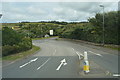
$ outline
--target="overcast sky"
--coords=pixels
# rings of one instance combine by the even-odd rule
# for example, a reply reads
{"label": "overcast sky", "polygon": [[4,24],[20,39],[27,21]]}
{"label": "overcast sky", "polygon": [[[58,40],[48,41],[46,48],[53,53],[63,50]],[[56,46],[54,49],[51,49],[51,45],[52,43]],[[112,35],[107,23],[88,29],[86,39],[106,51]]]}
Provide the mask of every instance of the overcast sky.
{"label": "overcast sky", "polygon": [[[2,5],[2,12],[0,12],[1,13],[3,14],[2,20],[3,24],[4,22],[11,23],[9,22],[15,23],[13,22],[30,21],[35,21],[33,22],[42,21],[54,21],[52,20],[59,21],[64,21],[73,22],[88,21],[86,20],[90,17],[94,17],[96,13],[102,13],[102,8],[98,5],[103,4],[105,7],[105,12],[111,11],[115,11],[118,10],[118,3],[116,2],[3,2]],[[0,8],[1,10],[1,6]]]}

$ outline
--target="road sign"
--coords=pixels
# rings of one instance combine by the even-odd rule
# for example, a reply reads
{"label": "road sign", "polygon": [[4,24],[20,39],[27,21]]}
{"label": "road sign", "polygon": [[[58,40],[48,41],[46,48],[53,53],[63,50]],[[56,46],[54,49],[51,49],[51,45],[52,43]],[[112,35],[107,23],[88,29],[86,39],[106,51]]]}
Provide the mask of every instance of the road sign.
{"label": "road sign", "polygon": [[50,35],[53,35],[53,30],[50,30]]}

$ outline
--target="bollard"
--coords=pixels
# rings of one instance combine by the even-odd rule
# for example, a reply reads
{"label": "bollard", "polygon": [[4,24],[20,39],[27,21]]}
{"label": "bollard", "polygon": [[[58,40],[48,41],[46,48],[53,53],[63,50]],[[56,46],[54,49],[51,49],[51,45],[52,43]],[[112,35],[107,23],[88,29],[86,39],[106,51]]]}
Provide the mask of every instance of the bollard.
{"label": "bollard", "polygon": [[86,73],[90,72],[89,67],[89,62],[88,61],[84,61],[84,68],[83,68],[85,73]]}
{"label": "bollard", "polygon": [[87,61],[88,60],[87,51],[85,51],[84,54],[84,61]]}
{"label": "bollard", "polygon": [[86,73],[90,72],[89,67],[89,63],[87,53],[85,50],[84,55],[84,64],[83,69],[85,73]]}

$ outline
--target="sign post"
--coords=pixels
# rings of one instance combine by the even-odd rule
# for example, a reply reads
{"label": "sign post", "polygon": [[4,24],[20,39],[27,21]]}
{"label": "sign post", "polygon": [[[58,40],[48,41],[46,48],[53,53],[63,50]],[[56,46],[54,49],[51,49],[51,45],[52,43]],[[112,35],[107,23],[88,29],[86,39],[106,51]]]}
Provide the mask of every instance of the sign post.
{"label": "sign post", "polygon": [[50,35],[53,35],[53,30],[50,30]]}

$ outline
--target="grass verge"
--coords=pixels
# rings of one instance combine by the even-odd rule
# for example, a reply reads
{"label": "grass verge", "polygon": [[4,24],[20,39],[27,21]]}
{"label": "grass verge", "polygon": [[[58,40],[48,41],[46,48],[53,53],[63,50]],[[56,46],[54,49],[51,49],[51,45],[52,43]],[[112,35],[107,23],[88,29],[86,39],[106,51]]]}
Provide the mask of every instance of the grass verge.
{"label": "grass verge", "polygon": [[29,50],[15,54],[3,57],[2,60],[12,60],[10,61],[20,59],[28,56],[33,54],[39,50],[40,50],[40,47],[34,46],[33,44],[33,48]]}
{"label": "grass verge", "polygon": [[107,45],[106,47],[106,45],[103,47],[110,48],[111,49],[120,51],[120,47],[119,46],[115,47],[117,46],[111,46]]}
{"label": "grass verge", "polygon": [[47,39],[57,37],[59,36],[51,36],[53,37],[48,37],[36,38],[32,38],[32,40],[36,40]]}

